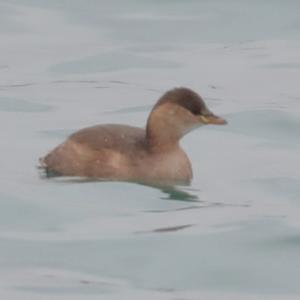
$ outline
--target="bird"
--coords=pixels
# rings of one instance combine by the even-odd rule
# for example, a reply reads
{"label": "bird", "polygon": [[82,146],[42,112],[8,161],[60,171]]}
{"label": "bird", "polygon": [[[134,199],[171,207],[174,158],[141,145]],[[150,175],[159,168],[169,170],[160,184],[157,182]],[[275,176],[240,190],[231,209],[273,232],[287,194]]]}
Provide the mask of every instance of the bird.
{"label": "bird", "polygon": [[40,159],[40,167],[44,169],[47,175],[83,177],[106,181],[116,181],[135,182],[150,185],[189,185],[193,177],[192,165],[187,155],[181,147],[179,143],[182,137],[192,130],[200,126],[209,124],[222,125],[228,123],[225,119],[216,115],[209,110],[201,96],[189,88],[178,87],[165,92],[158,100],[149,114],[145,128],[116,124],[102,124],[81,129],[69,136],[66,140],[56,147],[45,156]]}

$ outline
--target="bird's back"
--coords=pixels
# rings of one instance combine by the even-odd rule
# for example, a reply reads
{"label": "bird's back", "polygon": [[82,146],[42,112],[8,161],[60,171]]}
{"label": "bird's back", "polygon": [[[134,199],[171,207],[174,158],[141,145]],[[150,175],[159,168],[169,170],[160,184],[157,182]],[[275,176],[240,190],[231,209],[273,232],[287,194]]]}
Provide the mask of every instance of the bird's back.
{"label": "bird's back", "polygon": [[110,179],[113,178],[130,176],[130,172],[134,169],[135,162],[145,155],[146,143],[144,130],[140,128],[122,125],[106,124],[108,125],[98,125],[80,130],[71,135],[66,141],[57,147],[41,160],[42,166],[49,172],[62,175],[73,176],[79,176],[98,177]]}
{"label": "bird's back", "polygon": [[141,128],[124,125],[112,124],[107,124],[105,125],[98,125],[80,130],[71,135],[69,139],[76,143],[84,145],[90,149],[96,151],[100,151],[104,149],[110,149],[124,154],[126,153],[129,155],[138,148],[143,148],[146,142],[145,137],[145,130]]}

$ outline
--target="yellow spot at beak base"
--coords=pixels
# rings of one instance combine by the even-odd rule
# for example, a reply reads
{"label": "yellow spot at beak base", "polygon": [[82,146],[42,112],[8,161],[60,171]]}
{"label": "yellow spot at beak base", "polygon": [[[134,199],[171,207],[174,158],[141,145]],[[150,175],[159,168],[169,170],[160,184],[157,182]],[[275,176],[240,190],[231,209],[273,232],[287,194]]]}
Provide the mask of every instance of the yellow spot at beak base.
{"label": "yellow spot at beak base", "polygon": [[202,123],[208,124],[209,123],[207,117],[203,116],[204,115],[200,115],[200,119]]}

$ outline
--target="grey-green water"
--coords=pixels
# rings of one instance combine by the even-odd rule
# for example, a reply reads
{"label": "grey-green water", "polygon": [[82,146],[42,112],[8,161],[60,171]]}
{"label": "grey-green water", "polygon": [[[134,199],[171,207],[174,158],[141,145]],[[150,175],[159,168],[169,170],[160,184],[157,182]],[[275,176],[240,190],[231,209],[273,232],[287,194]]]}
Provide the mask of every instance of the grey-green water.
{"label": "grey-green water", "polygon": [[[0,123],[1,129],[0,150],[0,299],[113,299],[168,299],[173,300],[226,299],[300,299],[300,255],[300,155],[300,84],[300,24],[299,20],[300,4],[296,1],[120,1],[59,1],[12,0],[0,2]],[[38,158],[64,139],[70,133],[78,128],[100,123],[120,123],[143,126],[151,107],[162,92],[175,86],[188,86],[200,93],[213,111],[225,117],[230,123],[225,127],[202,127],[183,138],[182,145],[193,163],[194,179],[191,187],[177,187],[173,190],[161,190],[136,184],[86,181],[68,178],[44,179],[36,168]]]}

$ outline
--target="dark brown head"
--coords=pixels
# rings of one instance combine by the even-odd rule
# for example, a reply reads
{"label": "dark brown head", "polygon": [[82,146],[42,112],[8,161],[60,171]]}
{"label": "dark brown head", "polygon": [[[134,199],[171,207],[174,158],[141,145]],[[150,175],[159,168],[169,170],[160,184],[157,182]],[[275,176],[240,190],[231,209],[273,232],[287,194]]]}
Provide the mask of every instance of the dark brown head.
{"label": "dark brown head", "polygon": [[222,125],[227,123],[224,119],[215,115],[209,110],[201,97],[193,91],[187,88],[175,88],[165,93],[158,101],[155,105],[150,114],[147,125],[147,137],[153,144],[173,144],[178,142],[181,137],[196,127],[201,125],[212,124]]}

